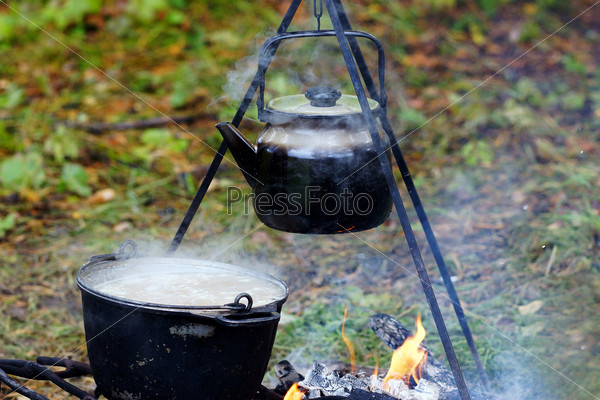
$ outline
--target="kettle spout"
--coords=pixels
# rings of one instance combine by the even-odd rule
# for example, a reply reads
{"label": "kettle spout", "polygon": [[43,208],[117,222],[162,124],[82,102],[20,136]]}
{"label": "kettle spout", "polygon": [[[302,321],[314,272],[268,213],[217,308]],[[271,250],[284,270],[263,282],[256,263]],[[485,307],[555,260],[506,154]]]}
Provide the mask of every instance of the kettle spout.
{"label": "kettle spout", "polygon": [[234,158],[244,175],[246,179],[252,188],[256,187],[258,183],[256,176],[257,172],[256,161],[256,148],[242,133],[229,122],[221,122],[216,125],[216,127],[220,132],[228,146]]}

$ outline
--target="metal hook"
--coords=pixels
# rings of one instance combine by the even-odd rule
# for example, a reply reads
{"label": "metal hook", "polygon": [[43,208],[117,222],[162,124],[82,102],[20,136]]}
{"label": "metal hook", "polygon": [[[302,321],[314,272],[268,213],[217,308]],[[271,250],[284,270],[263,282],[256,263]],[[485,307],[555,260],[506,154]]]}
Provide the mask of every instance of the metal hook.
{"label": "metal hook", "polygon": [[317,9],[317,0],[313,0],[314,10],[314,15],[317,20],[317,30],[320,31],[321,29],[321,21],[320,21],[323,14],[323,0],[319,0],[320,2],[320,7],[318,12]]}

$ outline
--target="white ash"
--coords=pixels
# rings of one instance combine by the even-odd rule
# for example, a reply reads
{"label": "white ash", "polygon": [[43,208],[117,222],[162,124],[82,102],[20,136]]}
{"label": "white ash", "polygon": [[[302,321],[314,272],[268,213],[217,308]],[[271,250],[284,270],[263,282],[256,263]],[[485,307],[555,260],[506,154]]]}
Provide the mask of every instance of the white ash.
{"label": "white ash", "polygon": [[326,365],[314,361],[313,367],[308,371],[304,380],[298,383],[299,386],[307,390],[306,397],[310,399],[318,398],[326,396],[349,396],[353,388],[368,390],[368,381],[363,377],[359,377],[349,374],[340,377],[337,371],[330,372]]}
{"label": "white ash", "polygon": [[424,378],[420,379],[415,388],[411,389],[407,386],[405,382],[401,380],[397,380],[393,379],[385,383],[379,378],[375,376],[371,376],[370,389],[373,392],[387,394],[401,400],[439,400],[441,390],[440,386],[433,382]]}
{"label": "white ash", "polygon": [[306,373],[306,378],[298,383],[300,387],[307,390],[305,394],[307,399],[316,399],[327,396],[338,396],[349,397],[353,389],[360,389],[382,394],[386,394],[401,400],[439,400],[441,389],[439,385],[427,379],[420,379],[415,389],[410,389],[402,380],[391,380],[385,384],[378,376],[371,376],[347,374],[340,376],[337,371],[330,372],[327,366],[314,360],[313,368]]}

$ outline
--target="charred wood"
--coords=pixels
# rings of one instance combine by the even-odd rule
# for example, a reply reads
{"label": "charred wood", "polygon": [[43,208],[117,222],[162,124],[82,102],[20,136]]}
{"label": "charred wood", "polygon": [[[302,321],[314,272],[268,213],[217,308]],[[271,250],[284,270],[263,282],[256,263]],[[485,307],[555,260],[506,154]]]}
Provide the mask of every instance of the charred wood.
{"label": "charred wood", "polygon": [[277,377],[280,383],[278,384],[274,390],[276,393],[285,394],[290,388],[293,384],[298,382],[304,379],[304,376],[297,372],[290,362],[286,360],[282,360],[273,367],[275,371]]}
{"label": "charred wood", "polygon": [[272,390],[262,385],[259,388],[258,392],[258,396],[256,396],[255,400],[283,400],[284,396],[279,394]]}
{"label": "charred wood", "polygon": [[388,395],[384,394],[369,392],[359,389],[353,389],[349,398],[357,400],[396,400],[395,398]]}

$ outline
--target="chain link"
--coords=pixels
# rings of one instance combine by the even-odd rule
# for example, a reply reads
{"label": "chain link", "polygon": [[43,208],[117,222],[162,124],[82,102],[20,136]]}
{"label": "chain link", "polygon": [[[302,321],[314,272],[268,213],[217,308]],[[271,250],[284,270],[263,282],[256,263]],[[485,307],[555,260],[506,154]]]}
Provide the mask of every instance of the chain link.
{"label": "chain link", "polygon": [[321,18],[323,14],[323,0],[319,0],[320,4],[319,11],[317,11],[317,0],[313,0],[314,10],[314,15],[317,21],[317,30],[320,31],[321,29]]}

